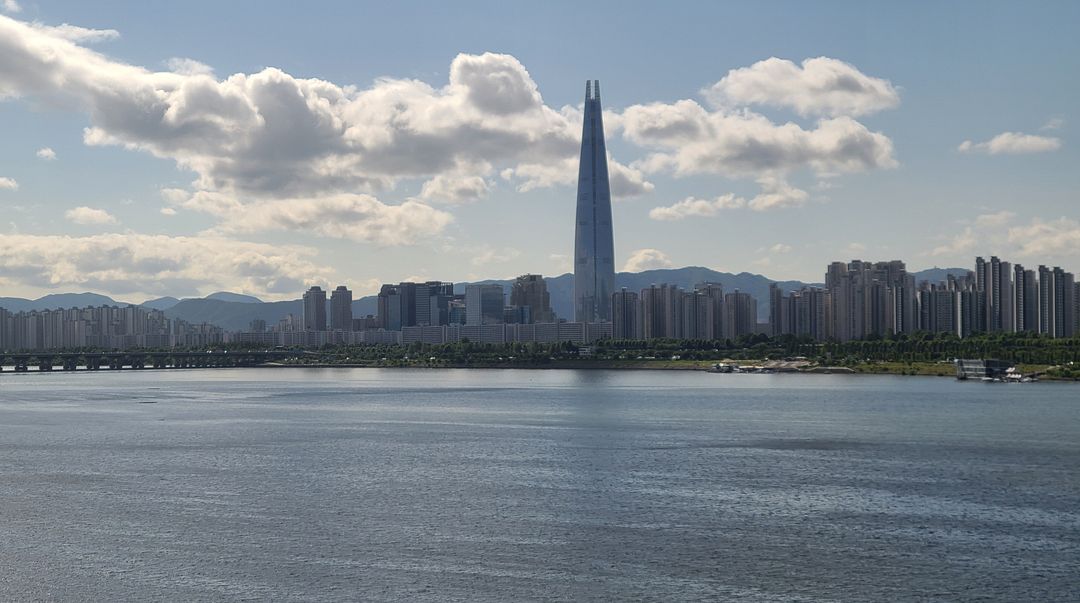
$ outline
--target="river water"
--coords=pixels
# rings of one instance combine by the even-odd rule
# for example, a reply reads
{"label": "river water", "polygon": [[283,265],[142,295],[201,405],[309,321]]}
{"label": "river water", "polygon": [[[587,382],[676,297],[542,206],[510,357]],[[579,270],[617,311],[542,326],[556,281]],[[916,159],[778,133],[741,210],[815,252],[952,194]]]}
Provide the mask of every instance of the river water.
{"label": "river water", "polygon": [[203,370],[0,375],[0,600],[361,600],[422,601],[632,600],[867,601],[937,600],[1080,601],[1080,387],[1068,384],[986,384],[941,378],[823,375],[734,375],[654,371],[284,369]]}

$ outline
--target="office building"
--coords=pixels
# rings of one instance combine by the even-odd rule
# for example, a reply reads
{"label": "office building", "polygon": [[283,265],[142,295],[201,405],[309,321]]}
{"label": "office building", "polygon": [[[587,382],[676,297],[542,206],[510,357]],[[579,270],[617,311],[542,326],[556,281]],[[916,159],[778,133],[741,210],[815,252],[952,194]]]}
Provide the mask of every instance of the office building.
{"label": "office building", "polygon": [[504,320],[505,295],[502,286],[497,284],[471,284],[466,286],[465,297],[466,325],[502,324]]}
{"label": "office building", "polygon": [[575,230],[574,269],[574,290],[575,320],[579,322],[611,321],[611,297],[614,292],[614,255],[611,205],[606,150],[603,127],[599,81],[587,81],[579,168]]}
{"label": "office building", "polygon": [[541,275],[533,274],[526,274],[516,278],[512,286],[510,296],[510,305],[519,307],[526,306],[530,308],[531,322],[553,322],[555,318],[550,305],[550,297],[545,280]]}

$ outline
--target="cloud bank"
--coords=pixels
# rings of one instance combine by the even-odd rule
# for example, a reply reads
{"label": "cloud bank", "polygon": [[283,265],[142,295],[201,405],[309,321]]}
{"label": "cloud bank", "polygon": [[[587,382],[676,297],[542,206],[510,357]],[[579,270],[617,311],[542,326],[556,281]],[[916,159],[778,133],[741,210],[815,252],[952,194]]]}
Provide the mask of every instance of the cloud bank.
{"label": "cloud bank", "polygon": [[32,287],[107,291],[118,294],[135,293],[150,295],[194,295],[216,290],[240,291],[270,298],[291,298],[312,279],[325,279],[328,270],[312,260],[316,250],[300,246],[259,244],[212,237],[178,237],[124,233],[81,237],[42,235],[0,234],[0,269],[7,280]]}

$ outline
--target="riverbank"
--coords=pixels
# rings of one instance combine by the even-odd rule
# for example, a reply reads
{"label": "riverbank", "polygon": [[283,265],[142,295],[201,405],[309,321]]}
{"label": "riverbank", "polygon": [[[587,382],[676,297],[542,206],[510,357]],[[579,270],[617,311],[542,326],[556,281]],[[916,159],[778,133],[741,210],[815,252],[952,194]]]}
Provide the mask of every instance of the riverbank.
{"label": "riverbank", "polygon": [[[511,361],[437,362],[413,360],[403,361],[281,363],[273,362],[247,367],[213,367],[218,368],[313,368],[336,369],[378,368],[453,369],[518,369],[541,370],[619,370],[642,371],[686,371],[713,372],[716,361],[655,359],[650,360],[574,359],[558,359],[540,363]],[[883,362],[828,366],[809,363],[796,369],[780,368],[768,362],[743,360],[739,361],[727,360],[725,364],[738,365],[746,372],[765,372],[779,374],[824,374],[930,376],[955,378],[956,370],[952,363],[936,362],[917,362],[913,363]],[[1055,374],[1053,366],[1020,364],[1016,368],[1024,375],[1036,375],[1039,380],[1056,381],[1080,381],[1080,377],[1066,370]],[[0,370],[0,375],[17,374],[45,374],[70,371],[39,371],[15,372],[10,365]],[[138,369],[124,367],[123,371],[182,371],[190,369],[176,368],[155,369],[149,367]],[[81,369],[76,372],[113,372],[113,368],[94,371]]]}
{"label": "riverbank", "polygon": [[[486,369],[577,370],[635,370],[658,371],[714,371],[715,361],[681,360],[617,360],[563,359],[539,363],[530,363],[509,361],[499,362],[474,362],[462,363],[421,361],[356,363],[328,363],[288,364],[272,363],[263,366],[287,368],[431,368]],[[936,362],[892,363],[885,362],[830,366],[811,364],[796,370],[778,370],[770,367],[767,362],[753,361],[727,361],[728,364],[737,364],[750,370],[760,368],[773,373],[929,376],[956,378],[956,369],[952,363]],[[1024,375],[1038,374],[1040,379],[1049,380],[1076,381],[1077,379],[1046,374],[1047,370],[1054,368],[1049,365],[1021,365],[1016,368]]]}

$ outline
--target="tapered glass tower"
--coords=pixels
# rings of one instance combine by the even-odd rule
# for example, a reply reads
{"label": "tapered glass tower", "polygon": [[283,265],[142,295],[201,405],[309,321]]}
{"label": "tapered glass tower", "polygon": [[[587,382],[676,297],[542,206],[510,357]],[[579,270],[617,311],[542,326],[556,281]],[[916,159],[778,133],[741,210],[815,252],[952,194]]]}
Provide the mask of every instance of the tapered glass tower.
{"label": "tapered glass tower", "polygon": [[587,81],[577,195],[574,284],[575,320],[582,322],[610,321],[612,297],[614,290],[614,258],[611,204],[599,85],[599,81]]}

